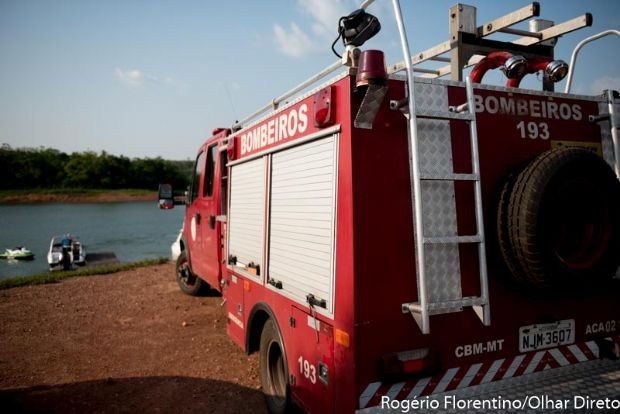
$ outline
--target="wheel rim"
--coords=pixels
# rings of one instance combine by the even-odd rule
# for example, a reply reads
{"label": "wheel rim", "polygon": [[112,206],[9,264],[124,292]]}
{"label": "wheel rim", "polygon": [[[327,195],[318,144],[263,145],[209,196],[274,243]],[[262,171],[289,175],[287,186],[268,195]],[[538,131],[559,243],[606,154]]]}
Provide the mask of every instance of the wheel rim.
{"label": "wheel rim", "polygon": [[589,180],[581,179],[573,179],[565,182],[555,193],[551,214],[546,216],[550,218],[551,244],[554,255],[563,265],[576,270],[581,270],[591,268],[597,264],[608,248],[611,236],[610,215],[610,207],[607,198]]}
{"label": "wheel rim", "polygon": [[286,378],[283,354],[279,344],[276,340],[269,343],[267,358],[268,370],[268,379],[272,396],[276,399],[279,404],[284,404],[286,396]]}
{"label": "wheel rim", "polygon": [[188,287],[193,287],[196,282],[196,278],[192,274],[189,268],[189,264],[187,260],[183,260],[177,267],[177,279],[184,285]]}

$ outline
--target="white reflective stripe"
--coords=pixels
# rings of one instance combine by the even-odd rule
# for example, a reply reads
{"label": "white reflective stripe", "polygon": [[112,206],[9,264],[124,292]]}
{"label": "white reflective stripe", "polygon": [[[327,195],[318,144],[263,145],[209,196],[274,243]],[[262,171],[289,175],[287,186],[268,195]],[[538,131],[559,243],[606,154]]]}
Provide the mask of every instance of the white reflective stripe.
{"label": "white reflective stripe", "polygon": [[502,378],[509,378],[513,377],[514,374],[517,369],[525,357],[524,355],[520,355],[515,358],[510,366]]}
{"label": "white reflective stripe", "polygon": [[320,332],[320,321],[310,315],[308,315],[307,318],[307,325],[314,330]]}
{"label": "white reflective stripe", "polygon": [[561,366],[571,365],[570,364],[570,363],[558,348],[554,348],[549,351],[550,353]]}
{"label": "white reflective stripe", "polygon": [[393,385],[390,388],[387,392],[386,395],[387,396],[391,399],[395,399],[395,398],[401,390],[405,384],[405,382],[401,382]]}
{"label": "white reflective stripe", "polygon": [[485,375],[480,383],[481,384],[487,383],[492,381],[493,378],[505,360],[506,359],[501,359],[493,362],[493,363],[486,374]]}
{"label": "white reflective stripe", "polygon": [[230,312],[228,312],[228,318],[236,325],[243,330],[244,326],[243,322]]}
{"label": "white reflective stripe", "polygon": [[435,388],[432,393],[440,393],[444,391],[447,387],[457,372],[458,372],[459,368],[458,367],[456,368],[452,368],[447,371]]}
{"label": "white reflective stripe", "polygon": [[375,394],[381,385],[381,383],[380,382],[376,382],[368,385],[367,387],[362,393],[359,399],[359,402],[360,408],[365,408],[368,403],[370,400]]}
{"label": "white reflective stripe", "polygon": [[571,352],[577,359],[579,362],[583,362],[588,361],[588,359],[586,355],[581,351],[578,346],[574,345],[570,345],[568,348]]}
{"label": "white reflective stripe", "polygon": [[481,362],[480,364],[475,364],[470,367],[458,386],[455,388],[464,388],[468,386],[474,378],[480,369],[481,365],[482,366]]}
{"label": "white reflective stripe", "polygon": [[[547,352],[548,352],[561,367],[572,364],[559,348],[554,348],[537,352],[529,363],[523,374],[530,374],[536,369]],[[444,392],[461,367],[448,369],[431,393],[432,394]],[[484,363],[478,363],[470,366],[468,370],[459,383],[456,389],[460,389],[468,387],[476,376],[482,367]],[[493,362],[478,385],[486,384],[493,381],[493,379],[506,360],[507,359],[504,358],[493,361]],[[404,399],[411,399],[418,398],[431,381],[433,377],[426,377],[417,381],[412,389]],[[365,408],[368,403],[378,390],[382,383],[377,382],[369,384],[360,397],[360,408]],[[505,373],[500,379],[512,378],[526,357],[526,355],[518,355],[514,359]],[[567,346],[568,351],[580,362],[587,362],[589,359],[576,344]],[[396,398],[406,384],[405,382],[400,382],[392,385],[385,394],[392,400]],[[586,345],[595,356],[598,356],[599,348],[593,340],[585,343]],[[542,370],[546,370],[554,368],[546,363]],[[615,338],[605,338],[613,340]]]}
{"label": "white reflective stripe", "polygon": [[592,352],[596,359],[597,358],[599,357],[599,348],[597,344],[593,341],[588,341],[590,342],[586,342],[586,344],[588,347]]}
{"label": "white reflective stripe", "polygon": [[411,391],[406,398],[407,399],[412,399],[418,397],[420,394],[426,387],[430,381],[432,377],[427,377],[419,380],[416,385]]}
{"label": "white reflective stripe", "polygon": [[539,363],[540,361],[547,351],[540,351],[535,354],[533,358],[530,362],[526,369],[523,373],[525,375],[533,372]]}

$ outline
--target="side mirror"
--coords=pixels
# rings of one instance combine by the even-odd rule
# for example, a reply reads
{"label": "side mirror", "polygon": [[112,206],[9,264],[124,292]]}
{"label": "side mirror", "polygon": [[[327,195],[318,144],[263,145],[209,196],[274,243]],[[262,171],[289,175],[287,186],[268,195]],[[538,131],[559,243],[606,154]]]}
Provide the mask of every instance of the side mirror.
{"label": "side mirror", "polygon": [[170,184],[160,184],[158,192],[158,207],[161,209],[170,209],[174,208],[175,202],[172,187]]}

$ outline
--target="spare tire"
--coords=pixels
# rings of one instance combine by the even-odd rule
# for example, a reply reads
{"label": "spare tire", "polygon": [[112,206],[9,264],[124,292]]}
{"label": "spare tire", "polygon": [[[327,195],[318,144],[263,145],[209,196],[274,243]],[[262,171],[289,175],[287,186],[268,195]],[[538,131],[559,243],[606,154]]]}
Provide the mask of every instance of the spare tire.
{"label": "spare tire", "polygon": [[498,213],[499,245],[509,270],[517,280],[542,288],[561,287],[581,287],[613,276],[620,265],[620,183],[611,169],[602,158],[590,151],[578,148],[563,148],[542,153],[518,174],[514,182],[506,185],[503,191],[510,191],[509,195],[503,194]]}

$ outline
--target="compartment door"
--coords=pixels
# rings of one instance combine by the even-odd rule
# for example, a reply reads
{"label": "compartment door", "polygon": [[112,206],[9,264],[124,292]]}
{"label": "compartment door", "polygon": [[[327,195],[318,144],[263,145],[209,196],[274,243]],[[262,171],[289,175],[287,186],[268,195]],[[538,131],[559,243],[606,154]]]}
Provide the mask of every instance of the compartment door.
{"label": "compartment door", "polygon": [[293,392],[293,397],[298,405],[308,412],[319,413],[332,413],[334,409],[334,350],[333,327],[326,323],[315,318],[303,310],[293,306],[291,322],[289,326],[290,331],[288,337],[291,338],[286,350],[287,354],[290,376],[294,378],[291,388]]}
{"label": "compartment door", "polygon": [[334,261],[336,202],[337,154],[337,136],[334,135],[274,154],[272,158],[271,185],[268,276],[271,282],[279,282],[283,292],[301,303],[306,305],[308,295],[312,295],[317,300],[316,304],[329,314],[333,313]]}

